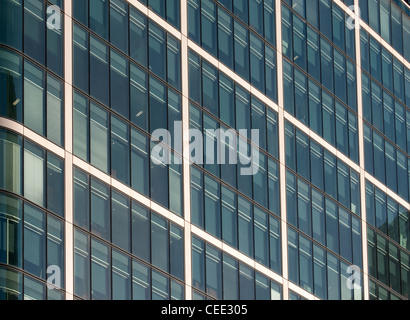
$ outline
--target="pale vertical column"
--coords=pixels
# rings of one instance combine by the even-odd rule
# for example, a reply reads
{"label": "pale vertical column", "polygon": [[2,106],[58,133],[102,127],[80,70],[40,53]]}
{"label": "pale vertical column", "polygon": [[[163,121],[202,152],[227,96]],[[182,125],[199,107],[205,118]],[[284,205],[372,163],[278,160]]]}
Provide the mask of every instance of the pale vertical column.
{"label": "pale vertical column", "polygon": [[72,73],[72,0],[66,0],[64,3],[64,53],[64,73],[65,85],[64,89],[65,97],[64,101],[65,115],[64,121],[65,125],[65,210],[65,275],[66,297],[67,300],[73,300],[74,288],[74,274],[73,251],[74,247],[73,238],[73,163],[72,151],[73,149],[72,132],[72,108],[73,104],[72,81],[73,78]]}
{"label": "pale vertical column", "polygon": [[283,71],[282,48],[282,32],[281,23],[282,19],[281,10],[281,0],[276,0],[275,14],[276,18],[276,33],[277,55],[277,72],[278,94],[278,104],[279,108],[278,112],[279,140],[280,177],[280,190],[281,212],[281,221],[282,265],[283,287],[283,299],[287,301],[289,297],[288,270],[288,261],[287,238],[287,227],[286,204],[286,178],[285,155],[285,150],[284,109],[283,84]]}
{"label": "pale vertical column", "polygon": [[185,300],[192,300],[192,283],[191,234],[190,188],[190,184],[189,139],[189,95],[188,54],[188,38],[187,40],[188,31],[187,0],[181,0],[181,61],[182,97],[182,111],[183,155],[183,184],[184,206],[184,257],[185,279]]}
{"label": "pale vertical column", "polygon": [[356,65],[356,75],[357,99],[358,121],[359,158],[360,174],[360,194],[362,229],[362,249],[363,271],[363,298],[368,301],[369,298],[368,269],[367,240],[366,206],[365,199],[366,192],[365,185],[365,170],[364,147],[363,111],[362,98],[362,80],[361,63],[360,40],[360,17],[359,0],[354,0],[355,10],[355,21],[354,19],[355,32]]}

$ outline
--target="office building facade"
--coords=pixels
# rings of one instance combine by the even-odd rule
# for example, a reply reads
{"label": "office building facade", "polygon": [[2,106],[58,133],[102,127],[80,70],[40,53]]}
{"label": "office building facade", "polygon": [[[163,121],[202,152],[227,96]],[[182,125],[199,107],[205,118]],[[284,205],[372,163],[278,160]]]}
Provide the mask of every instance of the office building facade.
{"label": "office building facade", "polygon": [[28,299],[187,300],[211,299],[292,300],[409,299],[410,288],[410,6],[400,0],[0,0],[0,300]]}

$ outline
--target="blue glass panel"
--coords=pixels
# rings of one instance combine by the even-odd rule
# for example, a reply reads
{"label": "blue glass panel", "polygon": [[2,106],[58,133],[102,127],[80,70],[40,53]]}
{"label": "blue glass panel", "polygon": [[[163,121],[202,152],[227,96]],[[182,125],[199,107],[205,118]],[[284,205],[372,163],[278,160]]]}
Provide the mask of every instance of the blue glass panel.
{"label": "blue glass panel", "polygon": [[131,118],[130,117],[129,99],[130,95],[129,88],[129,64],[128,60],[113,50],[111,50],[111,64],[110,73],[111,77],[110,81],[111,87],[111,95],[110,93],[111,101],[111,108],[118,113],[127,119]]}
{"label": "blue glass panel", "polygon": [[149,69],[155,74],[164,80],[166,80],[166,33],[159,26],[152,22],[150,22],[149,25],[149,32],[148,30],[149,35],[148,39],[149,47],[148,55],[149,59]]}
{"label": "blue glass panel", "polygon": [[101,102],[108,106],[109,104],[109,55],[108,46],[101,42],[95,37],[91,35],[90,40],[90,91],[91,95]]}
{"label": "blue glass panel", "polygon": [[151,260],[151,254],[150,250],[151,242],[150,237],[151,233],[150,222],[150,214],[149,210],[134,201],[132,203],[132,211],[131,215],[132,222],[131,226],[132,230],[132,253],[145,261],[150,262]]}
{"label": "blue glass panel", "polygon": [[201,29],[202,47],[216,57],[217,55],[217,19],[216,4],[211,0],[201,0]]}
{"label": "blue glass panel", "polygon": [[252,204],[250,202],[239,196],[238,199],[238,224],[239,246],[239,250],[250,257],[253,257],[253,214]]}
{"label": "blue glass panel", "polygon": [[147,67],[147,49],[148,45],[147,32],[147,18],[137,10],[132,7],[130,9],[130,57],[142,65]]}
{"label": "blue glass panel", "polygon": [[112,44],[117,48],[121,50],[125,53],[128,53],[128,20],[129,22],[128,15],[128,4],[121,0],[111,0],[110,3],[110,39]]}
{"label": "blue glass panel", "polygon": [[90,25],[90,29],[108,41],[109,33],[108,26],[109,26],[108,22],[109,18],[108,7],[109,4],[108,1],[100,0],[90,1],[89,8],[90,19],[89,23]]}

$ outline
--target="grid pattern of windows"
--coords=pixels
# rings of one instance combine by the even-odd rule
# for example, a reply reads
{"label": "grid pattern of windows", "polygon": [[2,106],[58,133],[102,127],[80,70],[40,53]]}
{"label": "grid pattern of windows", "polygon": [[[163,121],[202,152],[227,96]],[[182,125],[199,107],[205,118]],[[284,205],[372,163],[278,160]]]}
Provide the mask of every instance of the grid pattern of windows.
{"label": "grid pattern of windows", "polygon": [[[142,260],[182,281],[184,277],[184,270],[183,229],[177,225],[152,212],[140,204],[80,170],[76,169],[74,173],[74,224],[91,234],[93,239],[105,247],[104,252],[108,252],[109,243],[114,248]],[[75,292],[79,297],[89,298],[89,292],[83,292],[82,283],[89,280],[79,275],[78,285],[82,288]],[[108,288],[104,294],[110,294]]]}
{"label": "grid pattern of windows", "polygon": [[281,299],[282,293],[281,285],[263,275],[229,255],[223,252],[201,239],[193,236],[192,241],[192,284],[194,289],[194,299],[205,299],[205,293],[207,298],[215,299],[236,300],[277,300]]}
{"label": "grid pattern of windows", "polygon": [[[219,5],[212,0],[189,0],[188,5],[188,34],[190,38],[232,70],[274,101],[277,101],[276,67],[275,32],[275,24],[273,4],[269,0],[261,1],[256,0],[248,1],[233,1],[231,5],[226,1],[220,1],[224,6]],[[253,31],[263,34],[264,29],[267,43]],[[268,9],[264,10],[264,14],[261,13],[262,1]],[[242,22],[248,23],[248,10],[251,27],[245,26]],[[224,7],[234,11],[234,18]],[[261,26],[255,26],[256,22]],[[262,27],[266,22],[266,28]],[[236,17],[241,18],[241,22]]]}
{"label": "grid pattern of windows", "polygon": [[359,2],[361,18],[366,23],[375,31],[388,43],[408,61],[410,61],[410,20],[409,16],[410,12],[407,6],[396,0],[392,1],[384,0],[360,0]]}

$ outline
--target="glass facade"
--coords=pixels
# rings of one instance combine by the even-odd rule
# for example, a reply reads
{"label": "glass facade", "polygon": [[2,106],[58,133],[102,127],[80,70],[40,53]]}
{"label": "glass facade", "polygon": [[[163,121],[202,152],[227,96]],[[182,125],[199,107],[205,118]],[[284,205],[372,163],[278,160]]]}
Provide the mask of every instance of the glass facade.
{"label": "glass facade", "polygon": [[410,7],[402,0],[138,0],[0,0],[0,269],[0,300],[354,300],[408,300],[410,291]]}

